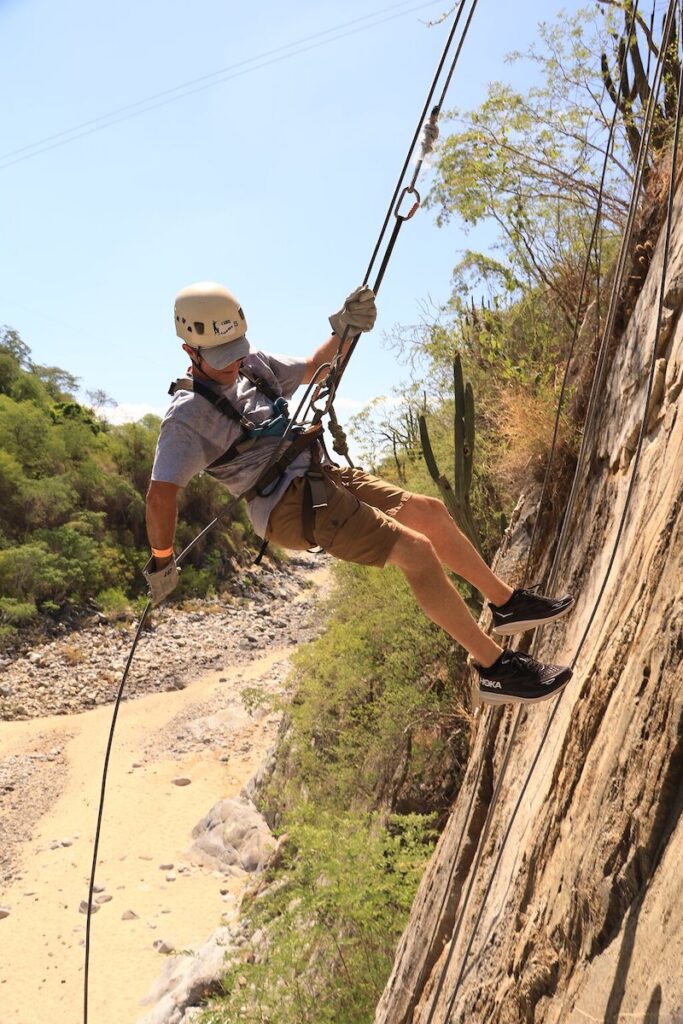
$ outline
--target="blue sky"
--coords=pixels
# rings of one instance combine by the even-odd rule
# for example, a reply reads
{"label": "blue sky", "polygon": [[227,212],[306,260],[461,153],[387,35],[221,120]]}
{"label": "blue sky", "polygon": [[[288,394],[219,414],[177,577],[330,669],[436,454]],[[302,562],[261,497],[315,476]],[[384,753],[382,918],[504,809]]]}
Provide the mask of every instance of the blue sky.
{"label": "blue sky", "polygon": [[[427,27],[449,5],[326,0],[244,5],[210,0],[121,0],[114,6],[77,0],[0,0],[0,29],[4,43],[0,85],[6,105],[0,152],[0,322],[17,328],[39,362],[61,366],[80,377],[86,390],[103,389],[128,413],[165,408],[168,383],[187,366],[173,330],[172,308],[175,291],[194,280],[221,280],[239,296],[248,318],[252,345],[306,356],[328,335],[327,317],[362,278],[449,26]],[[359,346],[340,393],[349,411],[408,377],[381,339],[396,323],[416,323],[423,300],[445,301],[458,250],[469,243],[454,225],[438,230],[431,213],[423,210],[404,227],[381,293],[378,326]],[[446,105],[472,107],[484,99],[487,83],[499,78],[524,83],[525,69],[504,64],[504,54],[531,43],[539,20],[553,17],[555,7],[525,0],[512,4],[480,0]],[[145,106],[122,112],[120,122],[75,138],[71,128],[229,66],[230,78],[139,114]],[[298,54],[251,59],[345,23],[349,27],[300,45]],[[33,144],[64,131],[41,152]]]}

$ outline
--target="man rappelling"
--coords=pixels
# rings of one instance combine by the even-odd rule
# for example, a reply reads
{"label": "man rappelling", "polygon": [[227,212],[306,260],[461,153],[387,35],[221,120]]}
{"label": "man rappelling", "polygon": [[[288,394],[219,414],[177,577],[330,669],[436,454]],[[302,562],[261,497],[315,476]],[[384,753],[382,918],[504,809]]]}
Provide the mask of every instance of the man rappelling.
{"label": "man rappelling", "polygon": [[355,468],[340,469],[329,459],[320,440],[320,429],[308,430],[291,425],[286,403],[300,385],[315,381],[321,368],[348,349],[352,338],[373,328],[376,317],[375,295],[367,285],[355,290],[329,319],[333,333],[307,360],[252,349],[246,337],[247,323],[238,300],[221,284],[206,282],[185,287],[175,298],[175,327],[191,363],[187,377],[172,384],[173,399],[161,425],[146,505],[147,529],[153,556],[144,570],[154,605],[166,599],[180,579],[173,550],[178,492],[199,472],[208,472],[236,496],[245,496],[250,520],[257,535],[293,551],[319,546],[337,559],[380,568],[393,564],[401,570],[423,612],[469,652],[478,675],[480,698],[487,703],[537,703],[558,694],[572,677],[571,668],[544,664],[524,653],[503,649],[479,628],[458,592],[445,573],[444,566],[476,587],[489,602],[495,633],[510,635],[556,620],[572,609],[573,597],[548,598],[530,589],[513,589],[493,573],[450,516],[441,500],[407,491]]}

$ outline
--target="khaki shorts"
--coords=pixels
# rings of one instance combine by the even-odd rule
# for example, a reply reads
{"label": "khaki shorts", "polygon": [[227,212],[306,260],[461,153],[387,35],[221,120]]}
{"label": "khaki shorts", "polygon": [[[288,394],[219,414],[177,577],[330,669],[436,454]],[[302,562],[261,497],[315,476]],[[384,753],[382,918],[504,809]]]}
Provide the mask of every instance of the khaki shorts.
{"label": "khaki shorts", "polygon": [[[326,507],[315,510],[315,538],[320,547],[336,558],[369,566],[383,567],[401,531],[394,518],[410,496],[410,493],[354,468],[339,469],[325,466],[323,470],[328,503]],[[305,477],[299,477],[293,481],[271,513],[265,538],[289,550],[301,550],[311,547],[303,532],[303,505],[306,486]]]}

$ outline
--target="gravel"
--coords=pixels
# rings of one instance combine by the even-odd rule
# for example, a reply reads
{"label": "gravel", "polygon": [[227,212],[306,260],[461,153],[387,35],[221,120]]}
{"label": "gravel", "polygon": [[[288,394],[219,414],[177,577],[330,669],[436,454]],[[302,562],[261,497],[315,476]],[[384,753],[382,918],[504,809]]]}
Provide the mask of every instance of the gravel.
{"label": "gravel", "polygon": [[[282,568],[265,565],[246,572],[240,586],[244,595],[224,601],[197,602],[188,610],[166,605],[154,613],[151,630],[143,632],[126,684],[124,700],[140,699],[144,694],[181,688],[210,671],[230,670],[234,687],[176,716],[164,735],[160,734],[136,766],[159,757],[204,749],[209,742],[228,752],[220,757],[226,762],[243,747],[227,747],[234,734],[225,719],[226,705],[241,706],[242,683],[239,670],[275,648],[284,656],[272,664],[263,685],[265,694],[281,692],[289,652],[320,632],[320,617],[316,613],[321,591],[312,589],[312,572],[325,568],[329,559],[302,554]],[[8,721],[78,713],[94,706],[113,703],[135,631],[136,625],[93,624],[46,644],[9,664],[0,665],[0,696],[0,718]],[[29,751],[0,757],[0,802],[3,824],[3,840],[0,844],[0,883],[21,876],[17,872],[20,850],[32,837],[33,826],[57,799],[66,779],[68,763],[62,750],[49,735],[33,738]],[[54,836],[53,848],[71,845],[77,837]],[[192,780],[173,778],[174,785],[185,786]],[[257,644],[246,639],[247,630],[260,639]],[[269,711],[256,708],[251,712],[255,718]]]}
{"label": "gravel", "polygon": [[[308,641],[317,633],[316,616],[306,615],[314,600],[308,593],[311,571],[322,567],[328,559],[301,554],[282,567],[265,564],[245,571],[236,585],[238,593],[221,600],[195,602],[191,611],[165,605],[153,612],[149,628],[143,630],[125,686],[124,699],[130,700],[149,693],[184,688],[190,680],[210,671],[253,661],[269,647],[290,646]],[[98,621],[58,639],[47,642],[38,649],[0,665],[0,720],[22,720],[49,715],[68,715],[114,701],[138,623],[110,623]]]}

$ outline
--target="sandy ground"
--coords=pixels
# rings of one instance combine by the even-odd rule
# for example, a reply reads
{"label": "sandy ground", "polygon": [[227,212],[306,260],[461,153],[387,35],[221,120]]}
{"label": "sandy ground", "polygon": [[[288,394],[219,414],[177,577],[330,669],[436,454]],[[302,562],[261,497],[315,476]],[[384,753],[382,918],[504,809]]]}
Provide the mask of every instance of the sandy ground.
{"label": "sandy ground", "polygon": [[[122,704],[111,758],[96,882],[110,898],[92,917],[89,1010],[89,1024],[133,1024],[145,1011],[140,1002],[163,966],[163,956],[152,947],[161,938],[180,951],[198,946],[223,919],[230,920],[249,875],[227,876],[190,866],[186,855],[193,827],[218,799],[238,794],[275,740],[279,717],[271,713],[251,720],[238,696],[240,689],[270,679],[289,651],[282,647],[249,664],[206,675],[183,690],[153,694]],[[112,709],[108,706],[77,715],[0,723],[0,748],[5,758],[36,750],[58,750],[60,755],[47,769],[65,774],[59,795],[33,825],[16,873],[0,897],[0,905],[11,911],[0,923],[0,1024],[26,1024],[46,1020],[53,1024],[74,1024],[82,1020],[83,999],[85,915],[78,908],[87,895],[102,764]],[[182,751],[173,743],[176,722],[201,721],[208,710],[212,728],[224,723],[226,743]],[[189,786],[172,783],[177,776],[191,779]],[[122,921],[122,914],[132,909],[138,918]]]}

